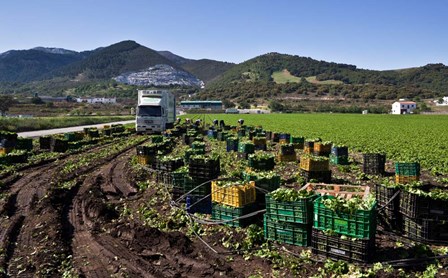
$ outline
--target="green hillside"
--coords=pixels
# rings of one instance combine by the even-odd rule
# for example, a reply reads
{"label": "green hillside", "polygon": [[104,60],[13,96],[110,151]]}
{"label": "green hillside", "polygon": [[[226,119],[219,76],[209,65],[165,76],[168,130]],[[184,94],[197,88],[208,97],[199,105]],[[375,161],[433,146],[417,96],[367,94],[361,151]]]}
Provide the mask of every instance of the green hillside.
{"label": "green hillside", "polygon": [[69,76],[73,79],[82,75],[82,78],[91,79],[109,79],[121,73],[140,70],[158,64],[166,64],[176,68],[177,66],[172,62],[158,53],[158,52],[143,46],[133,41],[122,41],[94,52],[93,54],[86,59],[65,67],[52,73],[55,76]]}
{"label": "green hillside", "polygon": [[30,50],[15,50],[9,51],[0,55],[0,82],[27,82],[42,79],[45,73],[50,72],[67,65],[81,60],[89,55],[85,53],[79,53],[73,52],[69,54],[55,54],[33,49]]}
{"label": "green hillside", "polygon": [[206,59],[202,59],[200,60],[190,60],[181,66],[182,68],[196,76],[200,79],[206,83],[212,82],[218,78],[224,73],[236,65],[231,63],[224,62]]}
{"label": "green hillside", "polygon": [[377,99],[384,100],[395,99],[399,97],[414,98],[412,97],[429,98],[444,96],[448,87],[448,68],[442,64],[430,64],[422,67],[400,70],[379,71],[360,69],[353,65],[341,64],[315,60],[310,58],[276,53],[269,53],[254,58],[232,67],[219,78],[207,86],[200,98],[221,96],[221,98],[239,101],[252,101],[261,96],[265,98],[280,97],[285,95],[312,94],[319,96],[327,95],[359,99]]}

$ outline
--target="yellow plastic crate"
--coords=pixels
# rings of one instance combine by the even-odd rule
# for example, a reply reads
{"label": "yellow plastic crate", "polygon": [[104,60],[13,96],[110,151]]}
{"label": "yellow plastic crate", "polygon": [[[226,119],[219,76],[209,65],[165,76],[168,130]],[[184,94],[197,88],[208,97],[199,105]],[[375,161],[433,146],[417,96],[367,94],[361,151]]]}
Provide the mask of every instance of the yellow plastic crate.
{"label": "yellow plastic crate", "polygon": [[212,185],[212,191],[211,195],[213,200],[211,201],[219,204],[226,205],[234,207],[238,207],[240,208],[248,204],[254,203],[256,200],[256,195],[255,182],[253,181],[248,182],[243,185],[238,185],[227,187],[222,187],[218,186],[217,182],[213,180]]}
{"label": "yellow plastic crate", "polygon": [[283,162],[292,162],[297,161],[297,157],[296,154],[282,155],[284,154],[278,154],[277,159],[278,161]]}
{"label": "yellow plastic crate", "polygon": [[409,176],[395,175],[395,183],[403,184],[407,184],[412,182],[419,181],[419,176]]}
{"label": "yellow plastic crate", "polygon": [[328,171],[329,169],[329,160],[317,161],[313,160],[309,157],[303,157],[303,155],[300,159],[300,168],[307,171]]}
{"label": "yellow plastic crate", "polygon": [[279,144],[289,144],[289,140],[287,139],[279,139]]}
{"label": "yellow plastic crate", "polygon": [[314,148],[309,148],[311,147],[304,146],[303,152],[305,153],[303,154],[313,154]]}
{"label": "yellow plastic crate", "polygon": [[331,152],[332,144],[325,144],[325,145],[320,142],[315,142],[314,145],[314,151],[317,152],[326,152],[330,153]]}
{"label": "yellow plastic crate", "polygon": [[5,155],[11,152],[13,149],[12,147],[0,147],[0,155]]}
{"label": "yellow plastic crate", "polygon": [[103,128],[106,129],[110,128],[110,125],[104,125]]}
{"label": "yellow plastic crate", "polygon": [[153,156],[147,155],[137,155],[138,164],[139,163],[143,165],[147,165],[152,163],[154,158]]}

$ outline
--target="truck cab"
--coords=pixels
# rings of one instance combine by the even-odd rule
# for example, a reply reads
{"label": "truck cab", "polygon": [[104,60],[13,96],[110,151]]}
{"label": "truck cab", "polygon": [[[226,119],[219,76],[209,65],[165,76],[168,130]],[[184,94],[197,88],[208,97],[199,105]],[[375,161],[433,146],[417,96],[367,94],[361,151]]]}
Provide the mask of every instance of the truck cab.
{"label": "truck cab", "polygon": [[169,128],[173,127],[175,119],[175,98],[170,92],[157,90],[138,90],[138,103],[136,111],[136,133],[160,133]]}

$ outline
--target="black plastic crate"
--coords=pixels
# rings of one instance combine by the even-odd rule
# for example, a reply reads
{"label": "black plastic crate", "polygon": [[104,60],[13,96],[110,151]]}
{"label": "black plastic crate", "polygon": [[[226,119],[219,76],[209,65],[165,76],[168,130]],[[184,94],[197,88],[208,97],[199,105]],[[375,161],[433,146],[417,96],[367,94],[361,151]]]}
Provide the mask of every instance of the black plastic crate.
{"label": "black plastic crate", "polygon": [[[293,144],[289,143],[288,144],[281,145],[280,148],[280,153],[283,155],[290,155],[295,154],[295,149]],[[287,141],[289,142],[289,140]]]}
{"label": "black plastic crate", "polygon": [[327,234],[314,228],[312,230],[312,244],[311,244],[313,253],[319,255],[330,258],[352,262],[359,262],[363,263],[371,261],[374,257],[375,253],[375,238],[369,239],[358,239],[354,240],[349,237],[341,237],[341,235],[333,235]]}
{"label": "black plastic crate", "polygon": [[329,183],[331,182],[331,176],[332,172],[331,170],[327,171],[308,171],[301,169],[299,169],[300,175],[304,178],[306,182],[310,182],[312,180],[317,180],[318,182]]}
{"label": "black plastic crate", "polygon": [[50,149],[51,149],[52,152],[66,152],[68,149],[68,141],[65,139],[52,138],[51,145]]}
{"label": "black plastic crate", "polygon": [[385,171],[386,156],[383,154],[374,153],[372,154],[363,154],[363,171],[365,174],[380,175],[384,175]]}
{"label": "black plastic crate", "polygon": [[376,184],[375,187],[375,194],[378,204],[379,207],[382,207],[386,205],[385,209],[387,209],[390,211],[394,211],[398,212],[400,201],[400,194],[399,194],[391,201],[390,202],[391,198],[400,190],[398,188],[390,187],[385,186],[380,184]]}
{"label": "black plastic crate", "polygon": [[429,219],[421,218],[423,219],[411,218],[403,215],[403,236],[407,237],[411,239],[425,243],[448,242],[448,220],[439,220]]}
{"label": "black plastic crate", "polygon": [[183,166],[184,166],[184,162],[182,158],[177,158],[179,159],[168,160],[162,161],[158,159],[156,161],[156,169],[162,171],[168,172],[172,172],[178,169]]}
{"label": "black plastic crate", "polygon": [[381,210],[378,210],[377,215],[378,223],[385,229],[390,231],[401,232],[403,224],[402,221],[402,214],[401,214],[396,210],[390,210],[386,208],[385,208]]}
{"label": "black plastic crate", "polygon": [[431,198],[427,196],[423,196],[408,192],[409,191],[402,190],[400,194],[400,202],[399,211],[408,217],[415,218],[423,218],[443,220],[448,220],[448,201],[440,200],[436,200]]}
{"label": "black plastic crate", "polygon": [[210,195],[206,196],[198,195],[187,195],[186,200],[186,209],[188,213],[197,213],[208,214],[212,214],[212,204]]}
{"label": "black plastic crate", "polygon": [[43,136],[39,137],[39,147],[42,151],[42,149],[49,150],[51,148],[51,144],[52,138],[51,136]]}

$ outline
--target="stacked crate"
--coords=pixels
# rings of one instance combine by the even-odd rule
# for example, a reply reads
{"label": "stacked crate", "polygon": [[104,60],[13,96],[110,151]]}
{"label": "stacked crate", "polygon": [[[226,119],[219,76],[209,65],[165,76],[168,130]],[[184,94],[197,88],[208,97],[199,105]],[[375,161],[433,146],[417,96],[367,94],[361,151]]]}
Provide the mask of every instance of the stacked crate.
{"label": "stacked crate", "polygon": [[138,146],[136,147],[137,157],[138,162],[143,165],[151,165],[155,162],[155,158],[157,153],[157,150],[155,145],[141,145],[143,146]]}
{"label": "stacked crate", "polygon": [[250,154],[254,153],[255,149],[255,148],[254,144],[250,141],[240,141],[238,144],[238,157],[242,159],[247,159],[249,155]]}
{"label": "stacked crate", "polygon": [[[190,196],[195,199],[204,199],[210,194],[211,190],[211,180],[218,178],[220,174],[220,160],[218,156],[213,156],[195,155],[190,157],[189,164],[189,174],[184,177],[184,186],[183,191]],[[203,206],[207,204],[206,200],[203,204]],[[204,208],[206,210],[210,208]]]}
{"label": "stacked crate", "polygon": [[207,133],[207,137],[211,139],[217,139],[218,132],[217,131],[213,129],[209,129]]}
{"label": "stacked crate", "polygon": [[19,150],[24,150],[31,151],[33,148],[33,140],[32,138],[28,138],[18,137],[17,139],[17,143],[15,148]]}
{"label": "stacked crate", "polygon": [[420,164],[416,162],[396,162],[395,165],[395,182],[401,184],[406,184],[414,182],[419,181],[420,173]]}
{"label": "stacked crate", "polygon": [[52,137],[50,148],[51,151],[54,152],[66,152],[68,149],[68,141],[64,138],[62,138]]}
{"label": "stacked crate", "polygon": [[248,169],[243,172],[243,179],[246,181],[254,181],[257,191],[256,200],[258,207],[263,208],[265,207],[265,194],[271,192],[279,188],[280,184],[280,176],[272,171],[255,171]]}
{"label": "stacked crate", "polygon": [[304,143],[303,152],[305,154],[313,154],[314,152],[314,146],[315,142],[310,140],[306,140]]}
{"label": "stacked crate", "polygon": [[265,131],[265,134],[266,140],[272,140],[272,131]]}
{"label": "stacked crate", "polygon": [[385,169],[386,157],[384,154],[376,153],[366,153],[364,154],[363,155],[363,171],[365,174],[378,175],[384,175],[385,173]]}
{"label": "stacked crate", "polygon": [[316,197],[316,195],[311,195],[305,198],[297,198],[297,201],[280,201],[275,199],[275,193],[279,193],[279,191],[294,191],[294,189],[287,189],[281,188],[266,195],[266,212],[264,216],[264,234],[266,239],[276,241],[282,243],[287,243],[300,246],[309,246],[311,242],[311,233],[313,210],[313,201]]}
{"label": "stacked crate", "polygon": [[312,249],[313,253],[334,259],[343,260],[351,262],[368,262],[373,258],[375,251],[376,217],[376,202],[370,210],[358,210],[354,212],[335,211],[325,206],[324,201],[336,197],[325,195],[318,198],[314,203],[314,219],[312,235]]}
{"label": "stacked crate", "polygon": [[271,141],[277,143],[279,142],[279,133],[273,132],[271,134]]}
{"label": "stacked crate", "polygon": [[327,157],[330,155],[332,147],[332,143],[330,142],[315,142],[314,145],[313,151],[314,155]]}
{"label": "stacked crate", "polygon": [[275,158],[272,154],[261,151],[248,155],[248,166],[255,170],[268,171],[273,169],[275,165]]}
{"label": "stacked crate", "polygon": [[295,145],[288,143],[284,144],[281,144],[280,147],[280,151],[278,155],[278,161],[283,162],[290,162],[297,161],[297,158],[294,146]]}
{"label": "stacked crate", "polygon": [[255,202],[256,198],[255,181],[246,182],[248,181],[212,181],[212,189],[211,196],[212,200],[212,219],[221,221],[225,221],[223,224],[235,227],[244,227],[254,223],[256,217],[244,217],[244,216],[253,212],[257,209]]}
{"label": "stacked crate", "polygon": [[261,150],[266,151],[267,147],[267,142],[265,137],[260,136],[256,136],[252,138],[252,141],[254,145],[254,149],[257,150]]}
{"label": "stacked crate", "polygon": [[348,163],[348,147],[344,146],[337,146],[333,145],[333,146],[331,149],[330,159],[330,163],[336,165],[347,165]]}
{"label": "stacked crate", "polygon": [[239,139],[236,137],[227,137],[226,142],[226,151],[228,152],[232,152],[232,151],[236,152],[238,151],[238,147]]}
{"label": "stacked crate", "polygon": [[50,150],[51,146],[52,137],[50,136],[40,136],[39,139],[39,148],[42,150]]}
{"label": "stacked crate", "polygon": [[[379,216],[387,229],[392,230],[399,230],[401,227],[401,217],[399,212],[400,194],[398,194],[399,188],[393,184],[375,184],[375,194],[379,207],[384,207],[384,209],[379,212]],[[390,199],[395,198],[392,200]]]}
{"label": "stacked crate", "polygon": [[423,188],[420,193],[426,192],[422,194],[417,194],[418,191],[411,192],[404,190],[401,191],[399,211],[403,220],[403,225],[402,229],[403,235],[414,240],[426,243],[441,241],[448,242],[448,200],[436,198],[440,194],[435,194],[436,191],[442,192],[446,189],[439,189],[428,191]]}
{"label": "stacked crate", "polygon": [[226,141],[226,140],[228,136],[228,132],[226,131],[218,131],[217,136],[217,140],[220,141]]}
{"label": "stacked crate", "polygon": [[304,145],[304,137],[295,137],[291,136],[290,139],[290,143],[293,144],[295,149],[303,149]]}
{"label": "stacked crate", "polygon": [[301,176],[308,182],[312,180],[316,180],[320,182],[327,182],[327,183],[331,181],[331,171],[329,168],[329,159],[325,157],[310,155],[301,155],[300,160],[299,171]]}
{"label": "stacked crate", "polygon": [[184,166],[184,161],[182,157],[178,157],[164,156],[166,157],[161,157],[157,158],[155,163],[154,164],[154,169],[163,172],[173,172],[180,168],[180,167]]}
{"label": "stacked crate", "polygon": [[289,144],[290,142],[291,135],[288,133],[283,133],[279,134],[279,143],[282,144]]}

